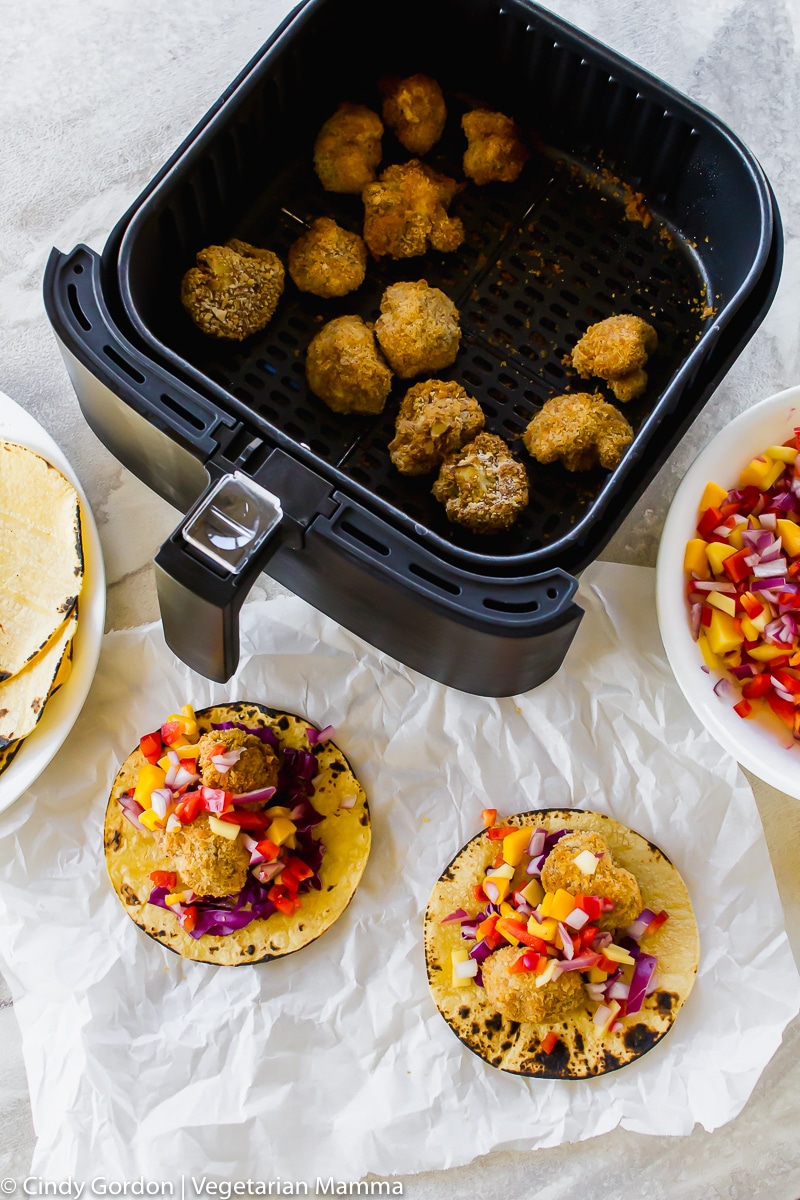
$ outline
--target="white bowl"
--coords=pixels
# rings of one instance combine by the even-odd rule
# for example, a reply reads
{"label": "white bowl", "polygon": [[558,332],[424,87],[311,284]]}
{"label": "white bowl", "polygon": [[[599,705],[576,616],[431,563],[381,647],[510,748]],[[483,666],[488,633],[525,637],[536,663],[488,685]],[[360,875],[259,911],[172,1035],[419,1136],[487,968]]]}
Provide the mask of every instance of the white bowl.
{"label": "white bowl", "polygon": [[741,469],[771,444],[780,444],[791,437],[800,423],[800,387],[795,387],[767,398],[735,419],[713,439],[692,464],[675,494],[662,534],[657,563],[657,611],[662,640],[675,677],[692,709],[715,739],[753,774],[790,796],[800,799],[800,743],[789,744],[788,731],[759,718],[741,719],[731,706],[738,697],[719,697],[713,692],[720,674],[703,672],[701,651],[691,635],[685,589],[683,562],[687,540],[695,536],[699,503],[706,483],[710,480],[729,488],[736,486]]}

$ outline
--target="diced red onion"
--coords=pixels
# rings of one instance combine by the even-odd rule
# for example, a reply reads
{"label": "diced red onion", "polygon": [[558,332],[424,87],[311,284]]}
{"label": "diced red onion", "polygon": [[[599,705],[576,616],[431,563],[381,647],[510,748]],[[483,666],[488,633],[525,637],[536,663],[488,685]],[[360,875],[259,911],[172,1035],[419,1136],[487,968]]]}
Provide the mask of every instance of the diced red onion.
{"label": "diced red onion", "polygon": [[339,806],[340,809],[351,809],[355,807],[357,800],[357,796],[353,794],[342,797],[340,801]]}
{"label": "diced red onion", "polygon": [[454,965],[454,975],[458,978],[472,978],[478,973],[478,963],[473,959],[467,959],[466,961],[456,962]]}
{"label": "diced red onion", "polygon": [[581,930],[590,919],[588,913],[577,907],[565,918],[564,924],[570,929],[577,931]]}
{"label": "diced red onion", "polygon": [[470,957],[481,963],[493,952],[484,938],[469,951]]}
{"label": "diced red onion", "polygon": [[[762,528],[772,530],[776,528],[776,515],[771,512],[764,512],[759,519],[761,524]],[[771,504],[774,504],[774,501],[770,501]]]}
{"label": "diced red onion", "polygon": [[626,1011],[629,1015],[640,1011],[647,988],[653,978],[657,961],[654,956],[642,953],[637,959],[631,980],[629,994],[626,1007]]}
{"label": "diced red onion", "polygon": [[165,778],[165,785],[166,787],[174,790],[176,786],[176,779],[180,768],[179,764],[172,764],[167,770]]}
{"label": "diced red onion", "polygon": [[310,727],[306,727],[306,732],[308,739],[310,745],[322,744],[330,739],[334,735],[335,730],[333,725],[329,725],[320,730]]}
{"label": "diced red onion", "polygon": [[558,931],[562,944],[562,951],[565,957],[568,961],[573,959],[575,955],[573,944],[568,932],[566,928],[562,922],[557,922]]}
{"label": "diced red onion", "polygon": [[279,860],[269,863],[260,863],[253,868],[253,875],[263,884],[270,882],[283,868],[284,864]]}
{"label": "diced red onion", "polygon": [[173,787],[176,790],[194,783],[198,780],[199,776],[180,765],[177,771],[175,778]]}
{"label": "diced red onion", "polygon": [[698,639],[701,626],[702,614],[702,605],[699,603],[692,603],[690,611],[690,623],[691,635],[696,642]]}
{"label": "diced red onion", "polygon": [[478,922],[474,921],[461,923],[461,934],[462,940],[475,940]]}
{"label": "diced red onion", "polygon": [[529,857],[533,858],[537,858],[541,856],[544,850],[545,840],[547,834],[547,830],[543,828],[537,827],[532,834],[527,851]]}
{"label": "diced red onion", "polygon": [[601,983],[590,983],[586,982],[584,986],[589,996],[593,1001],[602,1002],[605,997],[605,985]]}
{"label": "diced red onion", "polygon": [[165,829],[167,833],[170,833],[181,827],[181,823],[174,813],[168,817]]}
{"label": "diced red onion", "polygon": [[125,816],[134,827],[145,834],[150,835],[150,831],[138,820],[139,815],[144,811],[143,806],[128,795],[121,795],[118,799],[119,803],[123,810]]}
{"label": "diced red onion", "polygon": [[499,890],[496,884],[489,880],[484,880],[483,887],[484,892],[491,902],[497,903],[499,899]]}
{"label": "diced red onion", "polygon": [[273,786],[235,795],[235,799],[237,806],[268,801],[275,795],[277,789]]}
{"label": "diced red onion", "polygon": [[716,695],[721,698],[725,698],[731,695],[734,691],[734,686],[728,679],[723,677],[716,683],[713,690]]}
{"label": "diced red onion", "polygon": [[[787,567],[786,559],[781,556],[768,561],[763,560],[756,564],[752,569],[753,574],[756,579],[764,580],[773,576],[784,578]],[[777,583],[772,586],[778,586]]]}
{"label": "diced red onion", "polygon": [[596,953],[588,951],[583,951],[580,955],[576,955],[571,961],[564,962],[560,964],[563,972],[575,970],[587,970],[597,965],[600,960],[600,955]]}
{"label": "diced red onion", "polygon": [[621,981],[616,981],[607,990],[606,994],[609,999],[623,1000],[627,1000],[630,989],[629,985]]}
{"label": "diced red onion", "polygon": [[644,908],[634,921],[624,931],[625,935],[634,939],[638,942],[649,925],[656,917],[656,913],[648,908]]}
{"label": "diced red onion", "polygon": [[603,932],[598,932],[595,936],[592,944],[595,949],[602,949],[611,944],[613,940],[613,938],[610,932],[605,931]]}
{"label": "diced red onion", "polygon": [[150,800],[151,807],[156,813],[158,817],[162,819],[166,817],[168,807],[172,800],[172,793],[167,787],[160,789],[156,789],[151,793]]}
{"label": "diced red onion", "polygon": [[439,922],[442,924],[459,923],[469,919],[469,914],[464,908],[458,908],[449,914]]}
{"label": "diced red onion", "polygon": [[180,759],[177,751],[171,748],[167,750],[167,756],[171,764],[177,767],[180,763]]}
{"label": "diced red onion", "polygon": [[699,580],[694,583],[695,590],[699,592],[717,592],[721,594],[736,594],[736,587],[733,583],[729,583],[721,581],[703,581]]}

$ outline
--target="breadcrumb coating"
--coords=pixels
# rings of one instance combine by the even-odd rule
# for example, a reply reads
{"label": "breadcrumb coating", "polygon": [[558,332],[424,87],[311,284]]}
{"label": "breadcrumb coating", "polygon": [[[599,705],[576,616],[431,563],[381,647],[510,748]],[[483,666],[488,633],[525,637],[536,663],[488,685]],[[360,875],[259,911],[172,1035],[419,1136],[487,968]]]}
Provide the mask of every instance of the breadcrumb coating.
{"label": "breadcrumb coating", "polygon": [[359,194],[368,183],[374,181],[382,153],[381,141],[383,133],[383,125],[377,114],[363,105],[344,102],[322,126],[315,142],[314,151],[314,168],[325,190],[337,193]]}
{"label": "breadcrumb coating", "polygon": [[391,388],[392,374],[380,354],[373,331],[359,316],[347,315],[329,321],[311,341],[307,352],[306,372],[310,389],[334,411],[344,413],[378,413],[382,411]]}
{"label": "breadcrumb coating", "polygon": [[203,813],[191,824],[183,825],[171,832],[160,835],[164,853],[173,863],[181,883],[201,896],[222,897],[239,891],[244,886],[249,872],[250,856],[239,836],[232,840],[213,832],[210,827],[208,814]]}
{"label": "breadcrumb coating", "polygon": [[[637,918],[643,907],[639,884],[631,872],[614,864],[612,854],[604,838],[595,832],[575,832],[562,837],[549,853],[542,867],[541,882],[546,891],[554,893],[560,888],[574,896],[580,893],[607,899],[613,902],[615,909],[603,915],[597,923],[601,929],[610,930],[626,927]],[[575,863],[575,858],[586,849],[600,859],[594,874],[586,875]]]}
{"label": "breadcrumb coating", "polygon": [[330,217],[319,217],[311,226],[291,247],[288,254],[288,268],[290,276],[300,291],[326,298],[341,297],[356,289],[363,283],[366,271],[367,255],[366,247],[360,236],[342,228]]}
{"label": "breadcrumb coating", "polygon": [[571,360],[572,366],[582,378],[598,377],[608,382],[617,399],[626,403],[643,393],[647,384],[647,375],[643,368],[649,357],[657,348],[658,338],[655,329],[641,317],[628,314],[617,314],[591,326],[572,350]]}
{"label": "breadcrumb coating", "polygon": [[530,454],[540,463],[547,464],[560,460],[566,469],[573,472],[589,470],[598,464],[611,471],[619,464],[624,451],[633,439],[633,430],[625,417],[599,394],[575,393],[552,398],[546,402],[529,424],[522,436],[523,443]]}
{"label": "breadcrumb coating", "polygon": [[389,445],[390,456],[395,467],[403,474],[418,475],[432,471],[441,463],[445,455],[459,449],[477,436],[484,426],[484,414],[478,403],[458,383],[431,379],[412,386],[402,400],[396,423],[396,435]]}
{"label": "breadcrumb coating", "polygon": [[447,115],[445,101],[439,84],[433,79],[423,74],[416,74],[405,79],[389,78],[381,81],[379,86],[384,96],[382,110],[383,122],[393,130],[399,141],[407,150],[416,155],[426,154],[442,135]]}
{"label": "breadcrumb coating", "polygon": [[465,240],[461,219],[448,216],[447,209],[462,185],[413,158],[405,164],[394,164],[384,171],[377,182],[368,184],[361,193],[365,208],[364,239],[371,253],[376,257],[389,256],[396,259],[424,254],[431,247],[442,252],[454,251]]}
{"label": "breadcrumb coating", "polygon": [[483,984],[489,1001],[499,1012],[510,1020],[532,1022],[537,1024],[554,1022],[563,1018],[588,999],[579,971],[566,972],[540,987],[536,986],[537,974],[526,971],[509,975],[510,968],[520,956],[525,947],[506,946],[499,949],[484,960],[481,967]]}
{"label": "breadcrumb coating", "polygon": [[461,334],[458,309],[441,289],[429,287],[425,279],[415,282],[401,282],[388,287],[381,298],[381,315],[375,325],[375,333],[392,370],[404,380],[423,373],[432,373],[452,364],[456,360]]}
{"label": "breadcrumb coating", "polygon": [[463,172],[478,185],[494,182],[512,182],[518,178],[529,156],[529,152],[523,142],[515,121],[501,113],[478,109],[465,114],[462,118],[461,124],[468,141],[468,147],[463,158]]}
{"label": "breadcrumb coating", "polygon": [[471,442],[445,457],[438,478],[432,489],[433,496],[444,505],[448,519],[477,533],[494,533],[510,528],[528,503],[528,480],[524,467],[512,455],[506,443],[498,435],[482,432]]}
{"label": "breadcrumb coating", "polygon": [[195,323],[203,332],[215,337],[240,341],[265,327],[273,316],[284,288],[284,268],[279,258],[271,251],[253,246],[237,239],[231,239],[223,246],[213,245],[198,251],[195,265],[184,274],[181,285],[181,302]]}
{"label": "breadcrumb coating", "polygon": [[[252,734],[236,729],[214,731],[204,734],[199,741],[198,767],[202,784],[212,788],[220,788],[237,795],[258,789],[276,786],[279,768],[278,760],[271,747]],[[226,750],[241,750],[242,754],[237,762],[226,771],[220,771],[211,760],[213,749],[220,745],[224,746]]]}

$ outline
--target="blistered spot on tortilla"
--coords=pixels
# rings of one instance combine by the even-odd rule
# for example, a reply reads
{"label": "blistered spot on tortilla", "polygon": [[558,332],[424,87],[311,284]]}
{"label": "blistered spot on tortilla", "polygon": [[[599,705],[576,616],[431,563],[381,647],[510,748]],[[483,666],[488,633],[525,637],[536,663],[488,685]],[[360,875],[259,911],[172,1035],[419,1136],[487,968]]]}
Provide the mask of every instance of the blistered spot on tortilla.
{"label": "blistered spot on tortilla", "polygon": [[578,1054],[582,1054],[584,1050],[584,1038],[579,1030],[575,1032],[574,1041],[575,1049]]}
{"label": "blistered spot on tortilla", "polygon": [[11,677],[11,673],[7,671],[0,671],[0,682],[1,682]]}
{"label": "blistered spot on tortilla", "polygon": [[359,822],[362,826],[366,826],[368,823],[368,819],[365,813],[362,813],[359,819]]}
{"label": "blistered spot on tortilla", "polygon": [[121,890],[125,900],[129,904],[138,906],[140,902],[137,896],[128,884],[123,884]]}
{"label": "blistered spot on tortilla", "polygon": [[117,851],[122,844],[122,838],[120,833],[118,830],[114,830],[113,834],[106,841],[106,849]]}
{"label": "blistered spot on tortilla", "polygon": [[31,702],[31,708],[34,713],[38,713],[41,709],[43,705],[44,701],[42,697],[35,697]]}
{"label": "blistered spot on tortilla", "polygon": [[61,605],[58,606],[57,611],[66,615],[70,613],[74,607],[77,601],[77,597],[75,595],[64,600]]}
{"label": "blistered spot on tortilla", "polygon": [[495,1013],[484,1021],[485,1028],[490,1031],[496,1032],[500,1032],[503,1026],[503,1020],[500,1013]]}
{"label": "blistered spot on tortilla", "polygon": [[335,775],[337,775],[345,770],[345,768],[343,764],[334,760],[329,766],[329,770]]}
{"label": "blistered spot on tortilla", "polygon": [[0,709],[0,717],[4,717],[9,714],[8,713],[9,710],[6,708],[2,708],[4,709]]}
{"label": "blistered spot on tortilla", "polygon": [[620,1068],[624,1064],[623,1060],[612,1054],[607,1049],[603,1053],[603,1067],[606,1072],[610,1072]]}
{"label": "blistered spot on tortilla", "polygon": [[668,992],[658,991],[655,998],[658,1009],[663,1012],[671,1012],[674,1003],[679,999],[676,994]]}
{"label": "blistered spot on tortilla", "polygon": [[255,952],[255,946],[251,943],[246,949],[245,953],[248,955],[253,955]]}
{"label": "blistered spot on tortilla", "polygon": [[470,1015],[470,1008],[467,1006],[461,1006],[459,1009],[459,1016],[463,1019],[467,1019]]}
{"label": "blistered spot on tortilla", "polygon": [[624,1031],[624,1041],[626,1048],[637,1054],[641,1054],[650,1049],[659,1040],[660,1034],[656,1031],[643,1024],[638,1024]]}
{"label": "blistered spot on tortilla", "polygon": [[286,716],[282,716],[282,717],[278,719],[277,724],[278,728],[285,732],[289,729],[290,722]]}
{"label": "blistered spot on tortilla", "polygon": [[477,1022],[473,1021],[471,1024],[471,1031],[473,1035],[477,1036],[480,1032],[480,1027]]}

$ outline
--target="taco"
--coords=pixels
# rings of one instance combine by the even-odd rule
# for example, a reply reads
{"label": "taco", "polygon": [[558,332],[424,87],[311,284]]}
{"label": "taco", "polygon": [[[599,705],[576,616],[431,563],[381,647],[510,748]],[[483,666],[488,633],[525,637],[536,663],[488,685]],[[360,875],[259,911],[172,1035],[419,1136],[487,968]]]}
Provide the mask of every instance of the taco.
{"label": "taco", "polygon": [[187,705],[153,733],[143,737],[116,774],[106,813],[104,838],[107,867],[115,891],[131,919],[150,936],[186,958],[223,965],[265,961],[292,953],[319,937],[343,914],[360,880],[369,854],[371,833],[367,798],[345,756],[330,739],[331,727],[318,732],[303,719],[252,703],[235,703],[194,711]]}
{"label": "taco", "polygon": [[434,887],[425,916],[425,947],[428,978],[434,999],[446,1022],[468,1048],[493,1066],[515,1074],[578,1080],[611,1072],[642,1056],[666,1035],[693,986],[699,962],[699,936],[688,893],[676,868],[658,847],[606,815],[578,810],[546,810],[517,814],[475,836],[454,858]]}

